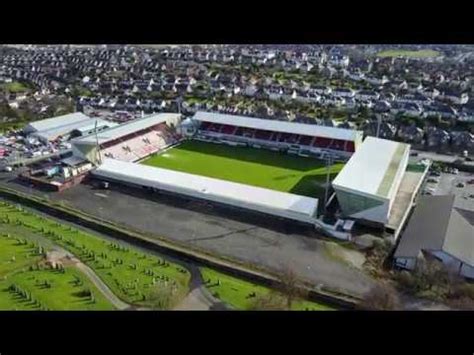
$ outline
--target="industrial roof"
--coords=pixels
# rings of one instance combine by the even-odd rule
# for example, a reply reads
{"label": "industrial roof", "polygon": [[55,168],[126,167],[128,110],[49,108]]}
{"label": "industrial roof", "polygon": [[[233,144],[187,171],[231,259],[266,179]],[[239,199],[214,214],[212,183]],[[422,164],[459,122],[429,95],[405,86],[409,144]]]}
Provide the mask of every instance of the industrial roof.
{"label": "industrial roof", "polygon": [[264,130],[312,136],[316,136],[328,138],[353,141],[363,134],[361,131],[308,124],[273,120],[234,115],[198,111],[193,117],[195,120],[221,124],[232,125],[242,127]]}
{"label": "industrial roof", "polygon": [[81,130],[85,127],[90,127],[94,128],[97,121],[97,127],[101,127],[106,126],[112,127],[117,125],[116,123],[108,121],[98,118],[91,118],[87,117],[85,120],[71,122],[66,124],[59,124],[58,126],[34,132],[33,135],[39,137],[49,140],[54,139],[59,136],[63,135],[68,134],[74,130]]}
{"label": "industrial roof", "polygon": [[367,137],[334,180],[332,184],[336,187],[358,191],[367,194],[387,197],[393,184],[398,168],[407,149],[409,149],[409,145],[388,140],[371,137]]}
{"label": "industrial roof", "polygon": [[[168,113],[161,113],[147,116],[142,118],[136,119],[102,131],[97,134],[97,137],[99,144],[105,143],[107,142],[126,135],[152,126],[160,123],[165,122],[171,118],[179,115],[180,114]],[[82,138],[75,139],[73,143],[89,143],[96,144],[96,136],[95,134],[89,135]]]}
{"label": "industrial roof", "polygon": [[87,161],[79,157],[73,155],[73,156],[68,157],[61,160],[61,162],[65,164],[70,166],[74,166],[87,162]]}
{"label": "industrial roof", "polygon": [[313,217],[317,209],[318,200],[313,198],[282,192],[211,178],[165,169],[132,163],[111,159],[104,159],[103,164],[94,172],[98,175],[113,178],[147,186],[155,186],[162,189],[174,192],[179,191],[193,195],[208,195],[217,196],[226,201],[231,201],[235,204],[253,204],[269,210],[277,210],[288,211],[307,217]]}
{"label": "industrial roof", "polygon": [[[89,131],[92,131],[97,127],[98,130],[101,129],[106,126],[110,128],[111,127],[119,126],[118,125],[118,123],[106,120],[100,119],[91,119],[91,121],[83,126],[80,126],[80,127],[76,129],[82,133],[85,133]],[[97,120],[97,124],[96,126],[96,122]]]}
{"label": "industrial roof", "polygon": [[32,131],[44,131],[57,128],[61,126],[73,125],[81,122],[90,120],[91,118],[87,116],[81,112],[77,112],[68,114],[51,118],[36,121],[29,123],[28,127]]}
{"label": "industrial roof", "polygon": [[459,210],[453,207],[455,195],[444,195],[442,196],[424,196],[420,197],[419,201],[396,250],[394,256],[396,258],[416,258],[421,250],[432,251],[443,251],[469,265],[474,265],[474,225],[467,220]]}

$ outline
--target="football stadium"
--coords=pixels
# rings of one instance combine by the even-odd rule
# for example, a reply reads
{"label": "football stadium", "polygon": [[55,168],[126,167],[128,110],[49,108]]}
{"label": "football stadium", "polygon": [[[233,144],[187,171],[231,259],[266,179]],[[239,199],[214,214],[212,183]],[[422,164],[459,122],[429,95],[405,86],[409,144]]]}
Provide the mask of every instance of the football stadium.
{"label": "football stadium", "polygon": [[[74,157],[92,162],[96,167],[91,174],[96,178],[160,193],[167,193],[253,211],[267,215],[320,227],[325,225],[319,218],[324,209],[324,201],[340,200],[341,217],[372,221],[383,225],[387,223],[407,166],[409,146],[375,138],[362,141],[362,132],[346,129],[205,112],[197,112],[194,116],[181,121],[180,114],[155,114],[73,140],[72,148]],[[374,180],[382,181],[376,192],[365,191]],[[376,152],[375,160],[367,156],[371,152]],[[370,166],[365,166],[361,161],[367,161]],[[384,205],[374,212],[373,208]]]}

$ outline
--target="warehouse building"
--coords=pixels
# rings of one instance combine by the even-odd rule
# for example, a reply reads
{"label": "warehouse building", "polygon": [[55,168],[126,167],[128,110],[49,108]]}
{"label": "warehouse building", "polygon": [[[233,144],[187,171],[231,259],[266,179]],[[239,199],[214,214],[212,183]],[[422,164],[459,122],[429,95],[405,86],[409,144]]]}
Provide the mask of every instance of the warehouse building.
{"label": "warehouse building", "polygon": [[465,277],[474,278],[474,219],[469,211],[464,210],[454,207],[455,195],[443,195],[441,196],[422,196],[419,201],[394,253],[394,262],[397,267],[414,271],[420,261],[426,258],[427,254],[439,260],[451,270]]}
{"label": "warehouse building", "polygon": [[[100,131],[117,125],[118,124],[97,118],[91,118],[80,112],[79,112],[69,114],[46,119],[32,122],[27,125],[23,130],[25,134],[37,138],[44,143],[56,140],[61,137],[67,139],[72,136],[84,135],[84,134],[96,129]],[[71,133],[76,132],[75,135]]]}
{"label": "warehouse building", "polygon": [[314,225],[317,217],[318,200],[316,199],[232,182],[164,169],[111,159],[106,159],[92,174],[98,178],[137,187],[143,187],[210,201],[239,208],[255,211],[274,216]]}
{"label": "warehouse building", "polygon": [[409,157],[409,145],[388,140],[371,137],[367,137],[356,152],[349,160],[342,170],[332,182],[342,213],[344,217],[379,225],[386,225],[389,221],[393,206],[401,183],[406,171]]}

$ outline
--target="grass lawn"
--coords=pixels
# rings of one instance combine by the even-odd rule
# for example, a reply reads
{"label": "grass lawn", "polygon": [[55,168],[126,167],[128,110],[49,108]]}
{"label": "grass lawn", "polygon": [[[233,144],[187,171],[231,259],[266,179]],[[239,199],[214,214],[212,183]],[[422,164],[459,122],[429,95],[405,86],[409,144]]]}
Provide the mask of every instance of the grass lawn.
{"label": "grass lawn", "polygon": [[[251,308],[253,300],[257,297],[267,295],[272,291],[269,288],[251,283],[229,275],[207,268],[201,268],[200,270],[204,281],[210,292],[217,298],[238,310],[247,310]],[[328,306],[304,300],[295,301],[292,307],[292,310],[332,310],[332,308]],[[255,297],[249,297],[251,293],[255,293]],[[219,280],[220,284],[216,285]]]}
{"label": "grass lawn", "polygon": [[[0,236],[0,310],[38,310],[42,309],[59,310],[110,310],[114,308],[86,277],[79,271],[72,267],[65,267],[64,271],[45,268],[38,269],[38,264],[42,258],[38,251],[38,246],[36,242],[10,235],[3,232]],[[89,294],[81,292],[87,290],[91,292],[93,299],[91,299]],[[29,296],[21,296],[21,291],[27,292]],[[13,285],[17,286],[16,291],[9,288]]]}
{"label": "grass lawn", "polygon": [[427,49],[425,50],[387,50],[377,53],[377,56],[382,57],[398,57],[421,58],[436,57],[440,55],[440,53],[439,52],[434,50]]}
{"label": "grass lawn", "polygon": [[[320,197],[324,195],[324,186],[326,175],[325,162],[312,158],[307,158],[280,153],[267,150],[243,147],[233,147],[225,145],[195,141],[185,141],[180,145],[161,154],[153,156],[143,162],[143,164],[226,180],[275,190],[313,197]],[[342,168],[344,164],[338,162],[332,166],[332,180]]]}
{"label": "grass lawn", "polygon": [[27,87],[23,84],[22,83],[13,81],[14,82],[8,83],[0,84],[0,86],[3,90],[8,91],[14,93],[27,91],[28,89],[28,87]]}
{"label": "grass lawn", "polygon": [[181,295],[187,293],[190,276],[190,272],[180,266],[130,247],[108,241],[100,237],[54,221],[30,212],[19,209],[15,206],[5,203],[0,203],[0,227],[9,233],[21,227],[23,232],[38,235],[68,250],[95,271],[98,276],[104,281],[117,296],[127,303],[147,306],[148,296],[153,289],[161,287],[175,287]]}

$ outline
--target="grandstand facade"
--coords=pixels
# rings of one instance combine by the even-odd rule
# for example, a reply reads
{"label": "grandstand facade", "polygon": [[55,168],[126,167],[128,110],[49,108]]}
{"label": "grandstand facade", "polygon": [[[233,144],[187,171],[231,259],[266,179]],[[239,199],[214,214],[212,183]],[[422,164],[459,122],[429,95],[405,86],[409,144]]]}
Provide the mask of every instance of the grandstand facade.
{"label": "grandstand facade", "polygon": [[176,126],[180,119],[180,114],[156,114],[132,121],[106,130],[73,140],[72,145],[73,154],[78,157],[98,165],[103,159],[108,158],[129,162],[135,162],[147,157],[151,154],[156,153],[177,142],[179,138],[170,128],[170,126]]}
{"label": "grandstand facade", "polygon": [[131,186],[151,189],[213,202],[238,208],[250,210],[290,220],[314,225],[317,218],[318,199],[237,183],[186,173],[106,158],[103,162],[93,173],[98,178]]}
{"label": "grandstand facade", "polygon": [[354,153],[362,142],[363,135],[361,131],[306,124],[262,119],[249,117],[205,112],[197,112],[192,119],[187,121],[183,130],[184,135],[200,140],[223,143],[234,145],[247,145],[257,148],[265,148],[277,151],[285,151],[296,154],[321,156],[330,153],[334,156],[347,159]]}
{"label": "grandstand facade", "polygon": [[352,218],[363,221],[384,225],[388,223],[397,194],[408,165],[410,145],[373,137],[367,137],[359,149],[351,158],[334,180],[332,184],[344,217]]}

